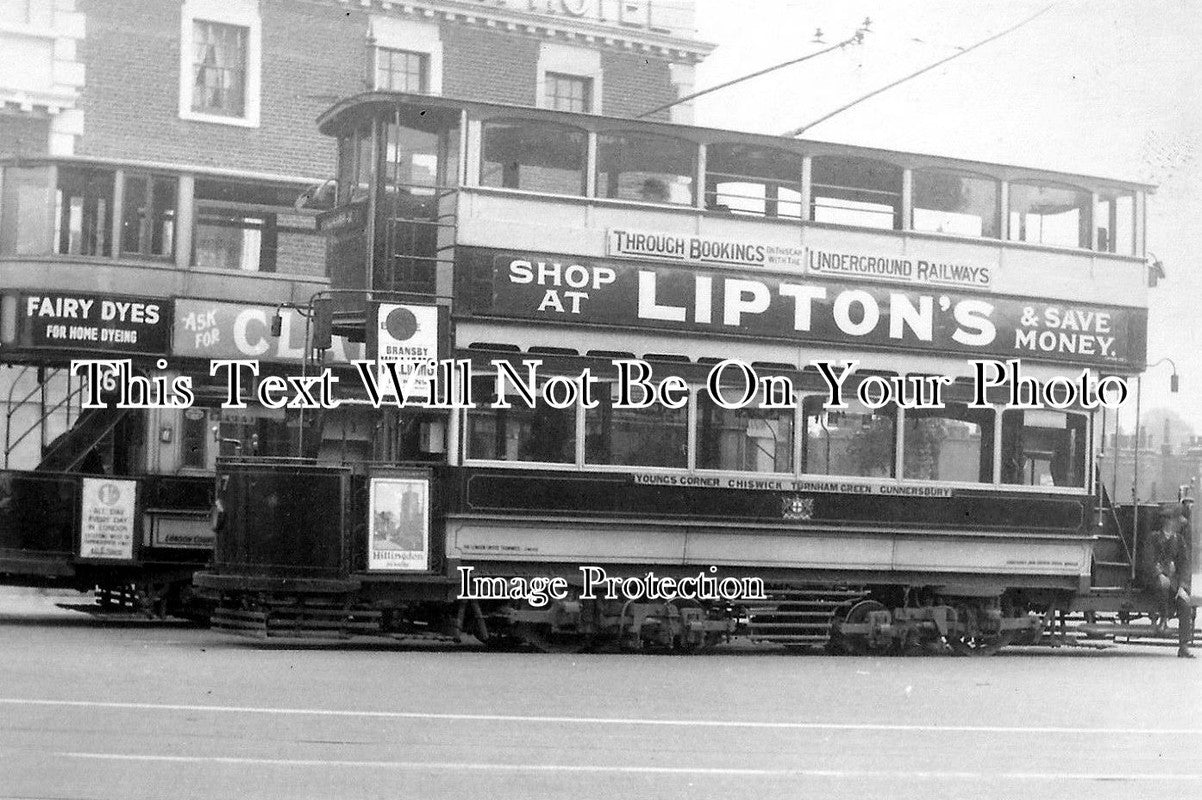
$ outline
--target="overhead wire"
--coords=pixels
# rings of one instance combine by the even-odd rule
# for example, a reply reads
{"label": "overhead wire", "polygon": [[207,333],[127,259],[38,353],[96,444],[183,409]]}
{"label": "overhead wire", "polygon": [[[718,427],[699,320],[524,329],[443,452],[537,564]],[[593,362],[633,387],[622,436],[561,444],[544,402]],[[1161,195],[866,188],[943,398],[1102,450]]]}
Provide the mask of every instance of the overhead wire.
{"label": "overhead wire", "polygon": [[939,67],[974,50],[999,39],[1023,27],[1052,9],[1057,3],[1051,3],[1034,14],[1003,30],[905,76],[863,95],[804,125],[781,134],[785,137],[794,137],[819,124],[861,103],[890,89]]}

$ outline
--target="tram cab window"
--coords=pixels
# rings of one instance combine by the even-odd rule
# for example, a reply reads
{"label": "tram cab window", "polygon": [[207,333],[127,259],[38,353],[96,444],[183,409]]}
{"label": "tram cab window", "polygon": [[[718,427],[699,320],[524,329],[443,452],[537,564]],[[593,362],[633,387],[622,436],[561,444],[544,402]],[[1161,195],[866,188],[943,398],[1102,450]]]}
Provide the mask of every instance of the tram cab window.
{"label": "tram cab window", "polygon": [[706,178],[706,208],[740,214],[797,219],[801,219],[801,184],[802,156],[785,151],[742,144],[718,144],[707,147]]}
{"label": "tram cab window", "polygon": [[586,410],[585,461],[590,464],[686,468],[688,463],[687,452],[687,408],[671,409],[655,404],[645,409],[613,409],[613,403],[617,398],[617,386],[612,384],[610,393],[598,392],[598,407]]}
{"label": "tram cab window", "polygon": [[1012,183],[1009,188],[1009,236],[1010,240],[1063,247],[1091,248],[1090,223],[1091,194],[1076,187]]}
{"label": "tram cab window", "polygon": [[691,205],[694,201],[694,175],[696,167],[697,145],[689,141],[670,137],[633,133],[599,134],[597,160],[597,194],[601,197],[670,204]]}
{"label": "tram cab window", "polygon": [[824,408],[825,396],[810,396],[803,401],[805,436],[803,451],[803,472],[807,474],[870,477],[893,477],[895,469],[895,413],[887,408],[872,410],[854,400],[847,400],[848,409],[842,410],[828,410]]}
{"label": "tram cab window", "polygon": [[372,167],[373,145],[371,123],[366,123],[339,139],[338,156],[338,203],[343,204],[365,200],[369,195]]}
{"label": "tram cab window", "polygon": [[492,408],[495,398],[495,381],[489,377],[476,380],[473,389],[473,400],[477,408],[468,411],[466,419],[467,459],[575,464],[576,442],[576,412],[574,406],[566,409],[555,409],[540,399],[535,408],[529,408],[515,393],[506,394],[512,408]]}
{"label": "tram cab window", "polygon": [[1008,410],[1003,413],[1002,432],[1002,483],[1034,486],[1085,487],[1086,437],[1086,416],[1081,414],[1044,410]]}
{"label": "tram cab window", "polygon": [[738,471],[789,473],[793,472],[793,409],[760,409],[758,403],[739,409],[725,409],[714,403],[707,391],[698,393],[697,439],[697,455],[696,466],[701,469],[714,469]]}
{"label": "tram cab window", "polygon": [[903,477],[907,479],[993,483],[993,467],[994,415],[992,409],[971,409],[960,403],[947,403],[945,409],[907,410],[905,414],[903,436]]}
{"label": "tram cab window", "polygon": [[1097,251],[1123,255],[1135,255],[1135,196],[1133,192],[1115,191],[1099,193],[1094,215],[1094,224],[1097,230]]}
{"label": "tram cab window", "polygon": [[485,122],[483,136],[481,185],[526,190],[543,193],[582,196],[584,192],[587,158],[587,134],[582,130],[567,126],[548,123],[520,121]]}
{"label": "tram cab window", "polygon": [[878,160],[858,157],[820,156],[813,159],[812,176],[812,219],[816,222],[884,229],[900,229],[902,198],[903,170],[898,166]]}
{"label": "tram cab window", "polygon": [[912,226],[913,230],[973,237],[997,238],[999,217],[998,200],[998,186],[996,181],[950,170],[922,169],[913,172],[913,201]]}

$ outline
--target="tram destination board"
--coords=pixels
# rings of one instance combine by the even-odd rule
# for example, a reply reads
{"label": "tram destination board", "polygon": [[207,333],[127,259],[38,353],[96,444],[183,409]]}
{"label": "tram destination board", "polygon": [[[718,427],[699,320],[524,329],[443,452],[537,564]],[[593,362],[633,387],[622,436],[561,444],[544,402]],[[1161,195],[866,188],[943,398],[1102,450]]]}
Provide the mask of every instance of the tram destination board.
{"label": "tram destination board", "polygon": [[459,256],[471,264],[470,281],[459,286],[470,315],[743,336],[823,344],[952,353],[985,358],[1017,358],[1115,368],[1140,368],[1144,359],[1147,319],[1145,309],[970,293],[945,287],[890,286],[790,273],[745,273],[699,265],[675,266],[564,255],[471,248]]}

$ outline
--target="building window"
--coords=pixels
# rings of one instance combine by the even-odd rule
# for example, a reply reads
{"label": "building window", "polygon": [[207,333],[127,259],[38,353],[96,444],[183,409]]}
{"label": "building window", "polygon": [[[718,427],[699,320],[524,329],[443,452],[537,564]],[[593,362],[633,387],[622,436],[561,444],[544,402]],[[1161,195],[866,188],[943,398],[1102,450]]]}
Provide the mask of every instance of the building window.
{"label": "building window", "polygon": [[174,250],[176,192],[176,179],[161,176],[129,175],[124,180],[121,246],[121,255],[126,256],[159,257],[172,257]]}
{"label": "building window", "polygon": [[376,51],[375,89],[380,90],[388,90],[421,94],[429,93],[428,55],[423,53],[379,47]]}
{"label": "building window", "polygon": [[193,22],[194,80],[192,99],[192,110],[200,113],[236,117],[245,117],[246,103],[246,82],[249,28],[203,20]]}
{"label": "building window", "polygon": [[545,108],[555,110],[584,113],[589,113],[592,108],[592,79],[585,77],[549,72],[545,76]]}
{"label": "building window", "polygon": [[181,10],[179,70],[179,116],[184,119],[246,127],[259,126],[260,106],[261,21],[258,0],[184,0]]}

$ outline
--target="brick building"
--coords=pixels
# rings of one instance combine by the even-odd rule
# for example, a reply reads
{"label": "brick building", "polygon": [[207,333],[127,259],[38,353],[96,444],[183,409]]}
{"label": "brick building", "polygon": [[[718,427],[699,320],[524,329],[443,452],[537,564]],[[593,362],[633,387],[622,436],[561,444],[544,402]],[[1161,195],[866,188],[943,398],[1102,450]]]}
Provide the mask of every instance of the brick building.
{"label": "brick building", "polygon": [[[64,368],[72,357],[124,357],[150,366],[165,357],[173,370],[198,370],[212,357],[244,356],[281,364],[303,358],[304,319],[287,304],[302,305],[328,284],[314,210],[302,201],[335,172],[333,142],[318,134],[314,118],[340,97],[380,88],[624,116],[636,115],[690,92],[694,66],[712,47],[695,39],[691,4],[678,0],[446,0],[401,3],[382,0],[0,0],[0,47],[21,57],[0,64],[0,392],[5,408],[3,466],[28,469],[42,462],[62,433],[80,425],[79,385]],[[288,440],[285,420],[233,416],[216,408],[188,413],[156,410],[104,427],[103,460],[112,471],[209,470],[223,442]],[[683,103],[657,116],[687,123],[691,108]],[[272,336],[270,317],[282,316],[281,335]],[[350,345],[333,349],[335,358],[354,354]],[[133,452],[119,455],[121,439],[133,442]]]}

